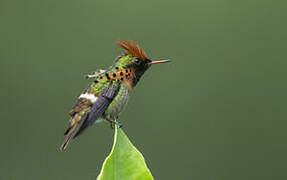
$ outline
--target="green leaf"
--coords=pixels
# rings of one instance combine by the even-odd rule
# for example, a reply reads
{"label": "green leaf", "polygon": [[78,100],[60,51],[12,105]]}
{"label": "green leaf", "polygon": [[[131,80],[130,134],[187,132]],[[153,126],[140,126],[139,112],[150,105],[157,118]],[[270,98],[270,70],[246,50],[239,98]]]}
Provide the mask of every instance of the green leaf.
{"label": "green leaf", "polygon": [[153,177],[146,164],[144,158],[140,152],[135,148],[121,128],[116,127],[115,130],[114,143],[110,154],[105,160],[103,164],[102,169],[97,179],[98,180],[153,180]]}

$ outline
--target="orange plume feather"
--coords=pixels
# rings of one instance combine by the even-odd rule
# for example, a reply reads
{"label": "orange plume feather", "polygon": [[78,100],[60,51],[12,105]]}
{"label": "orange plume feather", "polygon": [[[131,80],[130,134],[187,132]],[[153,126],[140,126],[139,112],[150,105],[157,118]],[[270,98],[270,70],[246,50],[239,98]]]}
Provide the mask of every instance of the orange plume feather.
{"label": "orange plume feather", "polygon": [[144,61],[145,59],[146,61],[147,57],[145,53],[141,47],[137,44],[132,41],[121,41],[117,43],[118,46],[126,51],[126,53],[138,58]]}

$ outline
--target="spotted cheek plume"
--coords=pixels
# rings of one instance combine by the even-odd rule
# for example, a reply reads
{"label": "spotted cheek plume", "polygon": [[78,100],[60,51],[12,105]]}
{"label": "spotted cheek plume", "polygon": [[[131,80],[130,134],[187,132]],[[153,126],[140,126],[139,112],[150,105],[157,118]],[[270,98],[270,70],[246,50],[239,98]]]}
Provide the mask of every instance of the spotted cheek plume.
{"label": "spotted cheek plume", "polygon": [[125,69],[121,69],[117,68],[118,71],[117,72],[105,73],[102,75],[96,80],[93,82],[97,83],[101,82],[103,80],[108,80],[115,81],[113,80],[120,81],[124,81],[132,87],[132,82],[135,77],[135,70],[131,68]]}

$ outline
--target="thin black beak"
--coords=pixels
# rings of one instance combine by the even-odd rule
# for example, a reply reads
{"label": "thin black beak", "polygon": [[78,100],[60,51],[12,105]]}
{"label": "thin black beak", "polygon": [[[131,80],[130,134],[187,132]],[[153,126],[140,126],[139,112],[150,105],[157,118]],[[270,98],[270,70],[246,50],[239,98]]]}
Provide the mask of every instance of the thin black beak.
{"label": "thin black beak", "polygon": [[149,63],[147,64],[151,65],[156,64],[160,64],[170,62],[172,61],[169,59],[165,60],[160,60],[152,61]]}

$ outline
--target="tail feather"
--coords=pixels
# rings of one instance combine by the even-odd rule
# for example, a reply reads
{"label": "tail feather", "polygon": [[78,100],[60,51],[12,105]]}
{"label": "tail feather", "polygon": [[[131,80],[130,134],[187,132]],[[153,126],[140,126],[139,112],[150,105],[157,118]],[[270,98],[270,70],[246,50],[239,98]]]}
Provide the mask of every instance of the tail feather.
{"label": "tail feather", "polygon": [[67,135],[71,129],[73,127],[68,127],[64,133],[64,135]]}
{"label": "tail feather", "polygon": [[[67,147],[70,142],[77,134],[79,130],[83,124],[87,116],[87,113],[84,113],[86,114],[82,117],[81,117],[79,121],[78,121],[72,120],[72,122],[74,121],[74,123],[71,124],[68,128],[64,134],[65,136],[66,134],[66,137],[63,143],[60,148],[61,151],[64,151]],[[73,117],[76,118],[78,117]]]}
{"label": "tail feather", "polygon": [[61,145],[60,150],[63,151],[65,150],[70,142],[71,138],[73,137],[74,133],[70,131],[69,134],[67,134],[63,144]]}

